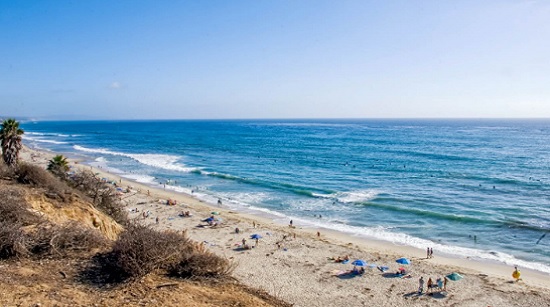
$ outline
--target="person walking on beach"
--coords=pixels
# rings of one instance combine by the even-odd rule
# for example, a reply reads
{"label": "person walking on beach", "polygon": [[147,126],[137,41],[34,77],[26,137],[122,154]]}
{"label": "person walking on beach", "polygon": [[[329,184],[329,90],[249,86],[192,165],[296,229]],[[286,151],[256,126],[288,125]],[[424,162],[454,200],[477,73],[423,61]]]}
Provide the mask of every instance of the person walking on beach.
{"label": "person walking on beach", "polygon": [[293,225],[293,220],[290,220],[289,226],[292,227]]}
{"label": "person walking on beach", "polygon": [[418,294],[422,294],[423,291],[424,281],[423,277],[420,277],[419,282]]}
{"label": "person walking on beach", "polygon": [[426,259],[430,258],[430,249],[431,248],[427,247],[427,255]]}
{"label": "person walking on beach", "polygon": [[430,253],[430,258],[433,258],[433,248],[430,248],[430,252],[429,255]]}
{"label": "person walking on beach", "polygon": [[517,283],[520,279],[521,273],[518,269],[516,265],[515,267],[515,270],[513,271],[512,276],[515,280]]}

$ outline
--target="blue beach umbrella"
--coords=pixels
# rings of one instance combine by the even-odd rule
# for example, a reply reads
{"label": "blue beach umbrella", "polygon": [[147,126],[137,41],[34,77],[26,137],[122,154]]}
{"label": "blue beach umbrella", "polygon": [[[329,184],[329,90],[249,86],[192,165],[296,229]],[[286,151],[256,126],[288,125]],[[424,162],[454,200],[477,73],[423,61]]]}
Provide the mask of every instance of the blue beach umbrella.
{"label": "blue beach umbrella", "polygon": [[402,264],[408,265],[410,264],[410,260],[406,258],[400,258],[396,260],[397,263]]}
{"label": "blue beach umbrella", "polygon": [[457,281],[463,278],[464,277],[459,274],[455,272],[452,273],[446,276],[449,279],[453,281]]}
{"label": "blue beach umbrella", "polygon": [[252,239],[258,239],[262,238],[262,236],[258,234],[253,234],[249,237]]}
{"label": "blue beach umbrella", "polygon": [[367,262],[363,260],[359,259],[358,259],[354,261],[353,260],[352,265],[357,266],[362,266],[360,267],[366,266]]}

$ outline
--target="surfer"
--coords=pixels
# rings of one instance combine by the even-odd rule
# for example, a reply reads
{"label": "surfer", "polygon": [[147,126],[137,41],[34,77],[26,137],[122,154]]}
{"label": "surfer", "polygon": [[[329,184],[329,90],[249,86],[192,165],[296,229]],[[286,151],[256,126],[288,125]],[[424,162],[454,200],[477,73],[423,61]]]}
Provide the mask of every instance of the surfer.
{"label": "surfer", "polygon": [[538,240],[536,243],[536,244],[540,244],[538,243],[545,237],[547,233],[544,233]]}

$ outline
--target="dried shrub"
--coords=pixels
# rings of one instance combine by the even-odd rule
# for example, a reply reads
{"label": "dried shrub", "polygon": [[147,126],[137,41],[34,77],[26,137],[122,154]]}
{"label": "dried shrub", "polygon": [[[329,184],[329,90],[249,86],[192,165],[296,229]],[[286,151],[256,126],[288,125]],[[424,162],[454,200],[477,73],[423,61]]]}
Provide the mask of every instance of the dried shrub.
{"label": "dried shrub", "polygon": [[2,161],[1,163],[0,161],[0,178],[3,179],[8,180],[12,180],[15,176],[15,171],[14,169],[9,167]]}
{"label": "dried shrub", "polygon": [[54,257],[61,257],[83,253],[87,253],[99,249],[107,247],[110,242],[95,229],[82,226],[75,221],[62,225],[57,225],[53,226],[49,225],[39,227],[34,233],[31,250],[33,254],[40,255],[46,255]]}
{"label": "dried shrub", "polygon": [[86,171],[75,173],[71,178],[71,185],[76,189],[80,191],[89,197],[96,208],[114,219],[118,223],[122,225],[129,224],[127,212],[117,195],[115,189],[111,186],[100,180],[92,172]]}
{"label": "dried shrub", "polygon": [[19,183],[33,185],[37,187],[43,188],[47,190],[46,196],[53,198],[57,198],[66,201],[66,194],[69,190],[67,184],[54,176],[46,170],[36,165],[26,163],[22,163],[17,167],[16,172],[17,178]]}
{"label": "dried shrub", "polygon": [[170,267],[169,273],[171,276],[183,278],[223,278],[229,276],[235,267],[226,259],[216,255],[208,251],[196,251],[191,254],[184,256],[182,260]]}
{"label": "dried shrub", "polygon": [[18,182],[25,184],[30,184],[41,187],[45,187],[52,181],[56,178],[50,173],[44,169],[36,165],[25,163],[20,163],[17,168],[16,172],[18,176]]}
{"label": "dried shrub", "polygon": [[0,259],[17,258],[21,258],[27,256],[29,253],[28,244],[29,246],[28,237],[22,229],[20,224],[14,223],[10,224],[4,223],[0,223]]}
{"label": "dried shrub", "polygon": [[29,207],[22,194],[18,189],[9,186],[0,188],[0,221],[2,225],[17,225],[26,226],[38,223],[42,220],[38,215],[28,210]]}
{"label": "dried shrub", "polygon": [[182,256],[192,251],[192,246],[186,236],[183,234],[170,231],[162,232],[157,231],[148,226],[136,224],[129,224],[127,228],[119,237],[113,247],[111,260],[114,261],[111,265],[120,269],[121,274],[128,277],[141,277],[155,270],[164,269],[178,262]]}

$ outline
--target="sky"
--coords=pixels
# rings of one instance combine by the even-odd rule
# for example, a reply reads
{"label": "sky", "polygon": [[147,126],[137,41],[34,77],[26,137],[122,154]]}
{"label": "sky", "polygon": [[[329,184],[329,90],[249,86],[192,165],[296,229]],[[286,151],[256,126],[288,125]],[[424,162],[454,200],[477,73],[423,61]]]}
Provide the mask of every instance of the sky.
{"label": "sky", "polygon": [[22,1],[0,0],[0,115],[48,119],[216,119],[273,118],[550,118],[550,1],[366,1],[279,0],[223,1],[79,1]]}

